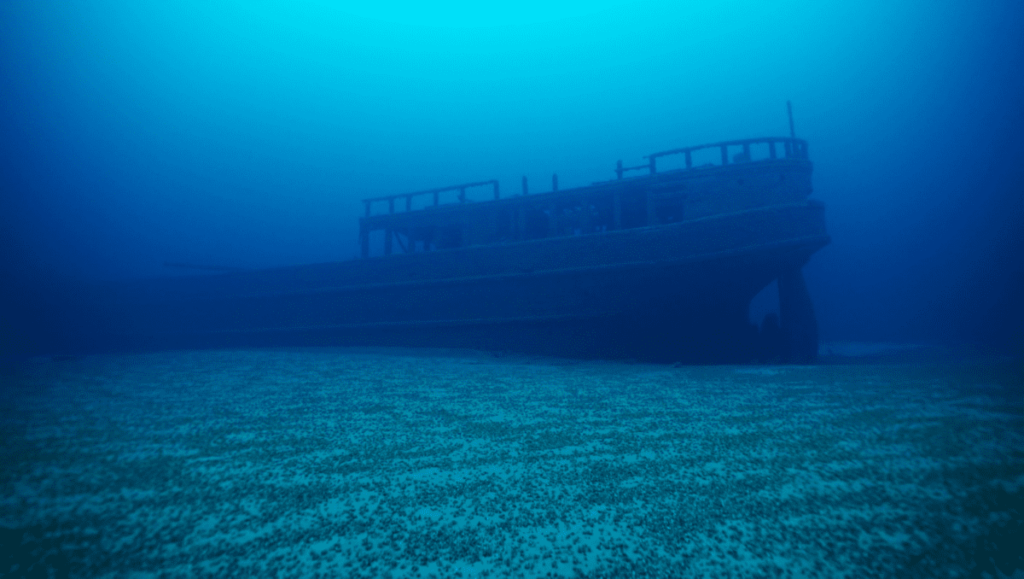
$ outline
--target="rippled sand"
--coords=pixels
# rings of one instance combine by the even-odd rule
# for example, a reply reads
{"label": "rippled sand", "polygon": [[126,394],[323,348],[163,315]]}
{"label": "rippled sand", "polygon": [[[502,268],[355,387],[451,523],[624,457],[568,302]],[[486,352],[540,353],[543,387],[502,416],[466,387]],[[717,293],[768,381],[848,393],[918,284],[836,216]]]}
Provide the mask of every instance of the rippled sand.
{"label": "rippled sand", "polygon": [[76,576],[489,577],[917,577],[998,576],[1020,562],[1012,548],[1024,511],[1024,399],[1018,366],[1007,362],[795,367],[683,367],[510,358],[471,353],[325,349],[185,352],[35,361],[2,378],[0,469],[0,571],[16,575],[44,567]]}

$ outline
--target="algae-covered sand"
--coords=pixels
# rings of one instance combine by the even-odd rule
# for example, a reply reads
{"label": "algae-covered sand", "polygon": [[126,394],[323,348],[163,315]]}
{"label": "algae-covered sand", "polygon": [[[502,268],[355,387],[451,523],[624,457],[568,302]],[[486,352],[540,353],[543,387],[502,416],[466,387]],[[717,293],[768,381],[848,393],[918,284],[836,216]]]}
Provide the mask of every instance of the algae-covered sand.
{"label": "algae-covered sand", "polygon": [[39,570],[85,577],[314,576],[355,577],[955,577],[1011,575],[1018,559],[1024,479],[1024,401],[1018,364],[1000,361],[795,367],[682,367],[498,357],[478,353],[318,349],[179,352],[32,361],[3,376],[0,457],[0,574],[29,575]]}

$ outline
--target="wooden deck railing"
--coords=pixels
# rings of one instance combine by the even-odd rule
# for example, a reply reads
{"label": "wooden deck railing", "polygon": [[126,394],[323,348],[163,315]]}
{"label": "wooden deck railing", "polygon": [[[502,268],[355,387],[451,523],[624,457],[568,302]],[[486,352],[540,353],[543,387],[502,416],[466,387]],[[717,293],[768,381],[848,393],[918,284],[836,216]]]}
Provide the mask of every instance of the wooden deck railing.
{"label": "wooden deck railing", "polygon": [[[659,158],[676,155],[685,155],[685,169],[693,169],[693,153],[703,150],[716,149],[720,150],[720,165],[725,165],[752,161],[751,152],[751,145],[766,145],[768,149],[768,159],[773,160],[778,158],[801,159],[808,159],[808,145],[804,139],[777,137],[763,137],[714,143],[668,150],[655,153],[645,156],[648,162],[640,165],[625,167],[620,159],[617,163],[615,172],[618,179],[622,179],[626,172],[647,170],[649,175],[655,175],[658,170],[657,162]],[[440,194],[451,191],[458,191],[458,202],[466,202],[466,189],[488,186],[492,187],[494,199],[499,199],[500,195],[499,181],[495,180],[487,180],[413,192],[363,199],[366,218],[371,215],[373,203],[388,202],[388,213],[395,213],[395,199],[405,199],[405,211],[412,210],[413,198],[426,195],[433,195],[433,206],[440,205]],[[553,191],[558,189],[556,175],[553,179]],[[742,150],[730,159],[730,152],[736,149]],[[526,194],[525,177],[523,187]]]}
{"label": "wooden deck railing", "polygon": [[[781,158],[802,159],[808,159],[808,144],[804,139],[775,137],[766,137],[728,141],[681,148],[658,152],[645,156],[647,163],[625,168],[620,160],[615,170],[618,179],[622,179],[625,172],[647,170],[649,175],[657,173],[657,160],[663,157],[681,154],[685,156],[685,169],[693,169],[693,153],[702,150],[719,148],[721,157],[721,165],[751,161],[751,146],[763,144],[768,146],[768,159],[776,159],[780,157],[777,145],[782,145]],[[737,154],[731,161],[729,155],[732,150],[738,148],[743,151]]]}
{"label": "wooden deck railing", "polygon": [[[419,218],[411,220],[404,214],[413,210],[413,200],[418,197],[432,196],[432,205],[428,204],[424,209],[441,205],[441,194],[456,191],[458,203],[467,202],[466,190],[490,186],[495,200],[500,198],[499,182],[495,179],[460,184],[419,191],[362,199],[365,206],[365,217],[360,220],[360,243],[363,257],[369,257],[369,240],[371,231],[385,230],[384,255],[391,254],[393,240],[399,231],[404,231],[408,245],[398,242],[406,252],[411,252],[418,241],[423,241],[425,250],[431,248],[434,233],[422,233],[433,226]],[[647,163],[627,168],[619,160],[615,172],[620,181],[626,172],[647,170],[649,177],[658,174],[658,160],[669,156],[683,155],[685,165],[672,167],[672,171],[698,171],[704,167],[718,167],[734,164],[760,163],[779,159],[806,160],[808,156],[807,142],[793,137],[764,137],[714,143],[661,151],[645,156]],[[617,229],[623,227],[620,204],[622,194],[628,187],[613,186],[613,190],[598,188],[593,191],[594,195],[611,195],[612,210],[608,228]],[[546,208],[553,216],[557,206],[557,200],[529,202],[538,207],[547,202]],[[374,204],[387,202],[387,213],[373,214]],[[405,199],[404,211],[396,215],[396,200]],[[559,192],[557,174],[552,178],[552,192]],[[699,165],[694,166],[696,152],[711,150],[711,155],[696,155]],[[652,205],[648,204],[648,221],[653,220]],[[585,196],[591,194],[581,190],[569,195]],[[525,176],[522,193],[525,197],[528,192]],[[413,234],[422,236],[414,239]]]}
{"label": "wooden deck railing", "polygon": [[389,213],[395,213],[395,200],[405,198],[405,211],[410,211],[412,207],[412,201],[414,197],[426,195],[433,195],[433,205],[437,207],[440,203],[440,194],[449,191],[459,191],[458,199],[460,203],[466,201],[466,189],[485,186],[492,186],[494,199],[499,199],[500,192],[498,180],[489,180],[487,181],[473,182],[432,189],[409,193],[398,194],[364,199],[362,201],[365,206],[365,216],[370,217],[372,204],[378,202],[388,202]]}

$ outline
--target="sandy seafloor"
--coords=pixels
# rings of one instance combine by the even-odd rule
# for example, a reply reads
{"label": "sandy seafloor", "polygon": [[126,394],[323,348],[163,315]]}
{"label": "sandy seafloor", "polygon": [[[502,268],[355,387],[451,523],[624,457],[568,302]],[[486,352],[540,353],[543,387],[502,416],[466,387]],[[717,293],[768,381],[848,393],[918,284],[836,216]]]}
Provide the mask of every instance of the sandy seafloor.
{"label": "sandy seafloor", "polygon": [[754,366],[683,367],[494,356],[482,353],[387,350],[313,349],[180,352],[35,360],[3,375],[0,457],[0,575],[107,577],[998,577],[1013,573],[1024,545],[1021,522],[1024,475],[1024,403],[1019,362],[994,361],[768,367]]}

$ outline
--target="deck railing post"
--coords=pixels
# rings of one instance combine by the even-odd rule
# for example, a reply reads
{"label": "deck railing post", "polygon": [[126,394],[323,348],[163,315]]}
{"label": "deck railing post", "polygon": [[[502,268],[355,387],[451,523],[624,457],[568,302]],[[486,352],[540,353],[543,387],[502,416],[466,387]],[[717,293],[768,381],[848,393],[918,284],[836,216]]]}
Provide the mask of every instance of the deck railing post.
{"label": "deck railing post", "polygon": [[493,180],[493,186],[494,200],[498,200],[500,196],[500,192],[499,183],[496,179],[494,182]]}
{"label": "deck railing post", "polygon": [[407,195],[406,198],[406,211],[411,211],[412,205],[412,195]]}
{"label": "deck railing post", "polygon": [[557,174],[553,174],[552,177],[552,191],[558,192],[558,178]]}
{"label": "deck railing post", "polygon": [[777,159],[776,148],[776,142],[772,140],[768,140],[769,154],[770,159]]}
{"label": "deck railing post", "polygon": [[690,150],[686,150],[688,151],[685,151],[685,164],[687,169],[691,169],[692,167],[692,155]]}
{"label": "deck railing post", "polygon": [[728,157],[728,145],[721,145],[721,164],[726,166],[729,162]]}
{"label": "deck railing post", "polygon": [[617,177],[620,181],[623,177],[623,164],[621,160],[617,160],[616,173]]}
{"label": "deck railing post", "polygon": [[362,258],[369,258],[369,230],[364,220],[360,220],[360,233],[361,255]]}
{"label": "deck railing post", "polygon": [[[463,204],[466,200],[465,188],[464,187],[459,189],[458,201]],[[435,205],[437,204],[436,202]]]}
{"label": "deck railing post", "polygon": [[434,190],[433,195],[433,205],[438,207],[439,203],[439,192]]}
{"label": "deck railing post", "polygon": [[523,175],[522,180],[522,193],[525,197],[528,193],[528,184],[527,177]]}
{"label": "deck railing post", "polygon": [[747,142],[743,144],[743,158],[745,162],[751,161],[750,150],[750,144],[751,143]]}
{"label": "deck railing post", "polygon": [[652,155],[649,159],[649,171],[650,175],[654,175],[656,172],[656,156]]}

